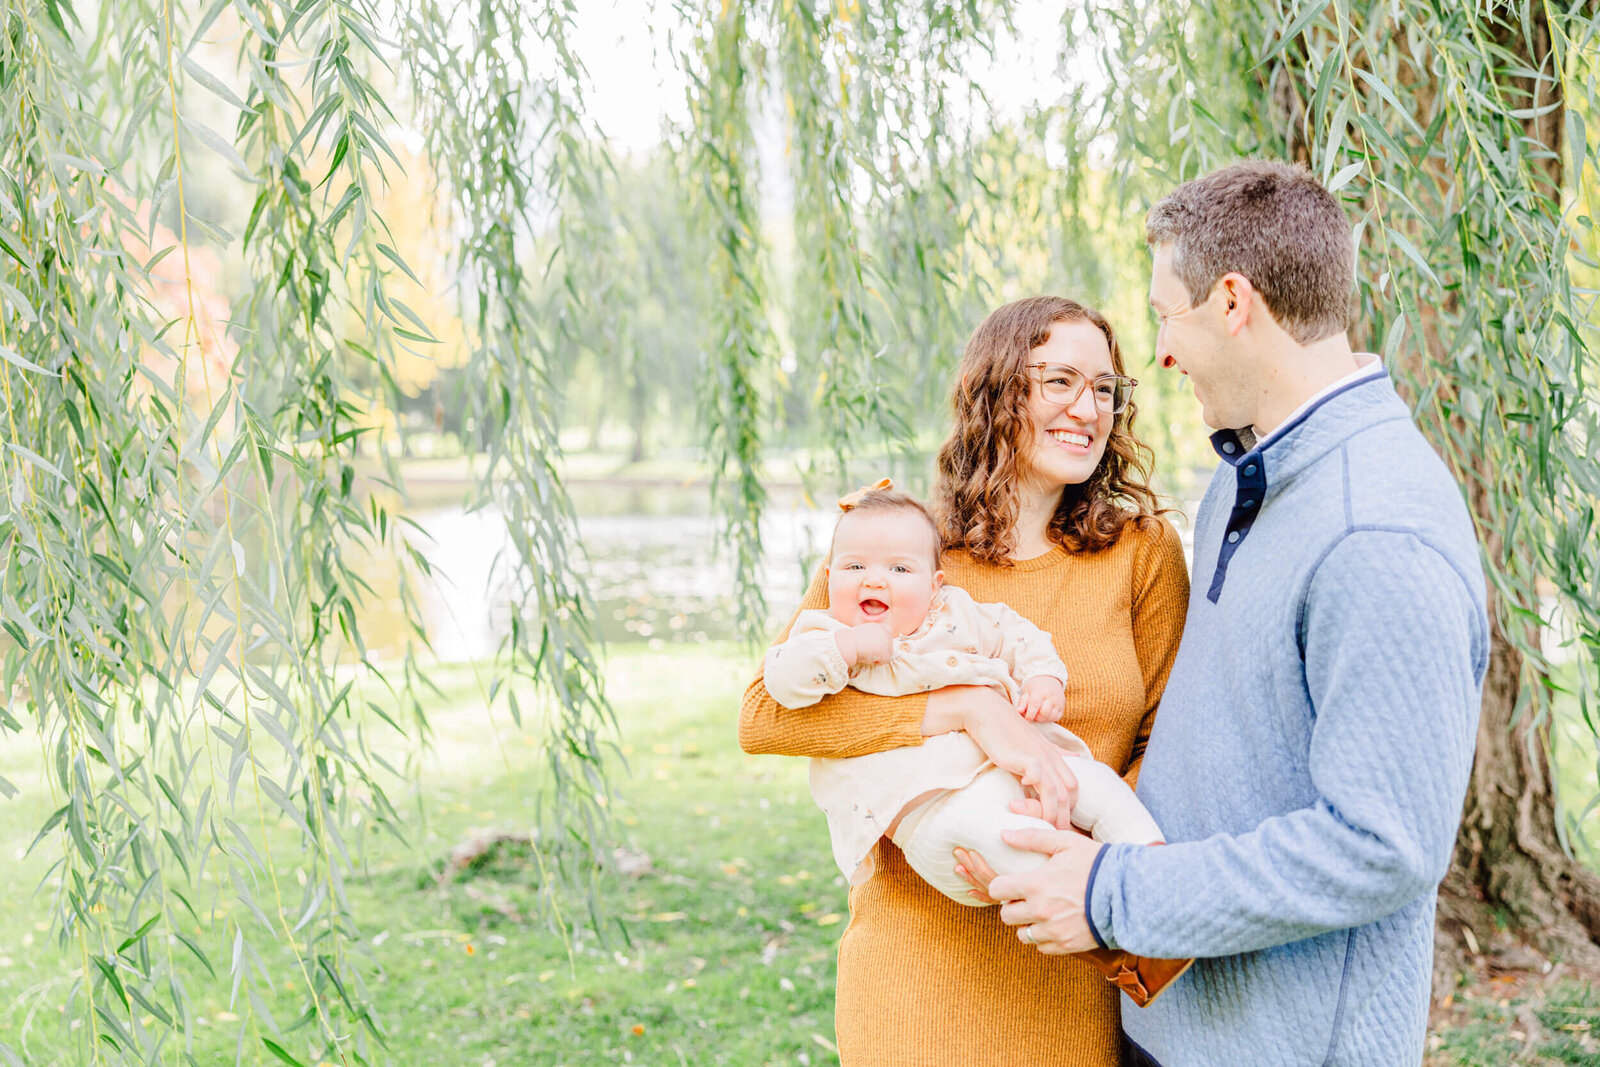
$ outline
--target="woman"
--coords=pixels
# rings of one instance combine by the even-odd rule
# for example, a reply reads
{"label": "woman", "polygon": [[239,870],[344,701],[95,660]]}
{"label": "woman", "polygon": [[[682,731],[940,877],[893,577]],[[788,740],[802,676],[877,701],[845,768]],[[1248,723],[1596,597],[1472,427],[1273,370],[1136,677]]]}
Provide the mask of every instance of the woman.
{"label": "woman", "polygon": [[[1134,780],[1181,633],[1189,586],[1180,544],[1147,485],[1149,452],[1132,434],[1131,388],[1113,332],[1103,316],[1068,299],[1035,296],[991,313],[968,341],[953,395],[954,428],[939,453],[937,499],[947,578],[980,601],[1004,602],[1050,634],[1069,671],[1063,724],[1084,739],[1098,758]],[[1098,972],[1077,957],[1041,955],[1000,922],[995,908],[966,908],[942,896],[910,871],[892,842],[877,842],[872,877],[850,893],[851,920],[839,949],[836,1021],[841,1061],[845,1066],[1039,1064],[1110,1067],[1118,1062],[1120,1035],[1117,992]],[[744,696],[739,741],[746,752],[844,758],[919,743],[927,736],[964,728],[994,763],[1020,776],[1053,822],[1076,788],[1047,741],[991,688],[951,687],[921,696],[875,697],[849,689],[802,710],[786,710],[769,696],[759,673]],[[826,587],[819,575],[801,603],[801,609],[826,608]]]}

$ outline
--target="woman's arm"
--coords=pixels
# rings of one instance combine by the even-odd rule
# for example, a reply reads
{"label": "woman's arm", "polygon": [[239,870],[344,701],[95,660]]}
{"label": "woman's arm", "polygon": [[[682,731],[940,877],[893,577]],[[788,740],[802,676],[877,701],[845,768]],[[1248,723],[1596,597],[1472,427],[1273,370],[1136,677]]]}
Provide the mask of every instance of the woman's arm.
{"label": "woman's arm", "polygon": [[1158,529],[1141,531],[1142,541],[1133,569],[1132,634],[1145,692],[1145,707],[1124,779],[1135,786],[1158,707],[1173,664],[1187,613],[1190,580],[1180,538],[1175,528],[1165,520],[1157,520]]}

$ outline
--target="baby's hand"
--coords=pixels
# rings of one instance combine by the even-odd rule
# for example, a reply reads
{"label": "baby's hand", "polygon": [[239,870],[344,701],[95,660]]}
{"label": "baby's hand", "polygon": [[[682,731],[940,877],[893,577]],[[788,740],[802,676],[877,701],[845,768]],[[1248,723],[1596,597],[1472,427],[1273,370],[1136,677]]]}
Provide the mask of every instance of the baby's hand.
{"label": "baby's hand", "polygon": [[847,665],[851,667],[887,662],[893,655],[893,636],[888,627],[881,623],[867,622],[839,632],[836,636]]}
{"label": "baby's hand", "polygon": [[1058,723],[1064,712],[1064,691],[1062,682],[1057,678],[1041,674],[1023,685],[1014,705],[1019,713],[1030,722]]}

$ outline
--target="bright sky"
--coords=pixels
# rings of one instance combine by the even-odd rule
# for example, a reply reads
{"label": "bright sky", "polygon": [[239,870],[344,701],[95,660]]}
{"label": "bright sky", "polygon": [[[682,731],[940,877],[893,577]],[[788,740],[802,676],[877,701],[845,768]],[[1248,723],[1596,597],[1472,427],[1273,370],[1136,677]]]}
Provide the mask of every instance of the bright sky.
{"label": "bright sky", "polygon": [[[604,133],[623,151],[640,152],[659,142],[663,119],[686,121],[685,79],[671,61],[672,35],[686,32],[668,0],[586,0],[578,5],[574,46],[590,75],[589,112]],[[1032,108],[1056,102],[1068,86],[1056,69],[1061,5],[1043,0],[1018,0],[1015,20],[1018,32],[1001,36],[994,59],[979,55],[969,73],[1003,118],[1017,118]]]}

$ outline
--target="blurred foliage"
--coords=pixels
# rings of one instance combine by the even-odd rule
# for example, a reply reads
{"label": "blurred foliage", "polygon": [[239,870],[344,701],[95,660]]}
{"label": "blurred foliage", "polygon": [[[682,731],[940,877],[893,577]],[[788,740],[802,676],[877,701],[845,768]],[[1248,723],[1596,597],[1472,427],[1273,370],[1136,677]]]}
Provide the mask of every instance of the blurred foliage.
{"label": "blurred foliage", "polygon": [[[1172,184],[1244,155],[1302,160],[1343,199],[1358,225],[1358,302],[1352,335],[1359,346],[1381,353],[1426,434],[1460,480],[1477,525],[1498,626],[1519,674],[1506,716],[1531,746],[1542,746],[1554,687],[1551,658],[1574,659],[1577,706],[1593,732],[1600,681],[1600,567],[1595,528],[1600,499],[1600,313],[1600,247],[1593,213],[1600,163],[1592,124],[1600,94],[1600,10],[1589,4],[1499,2],[1468,4],[1222,0],[1196,4],[1145,0],[1091,5],[1082,19],[1112,91],[1102,98],[1096,119],[1111,138],[1118,182],[1138,208]],[[1557,825],[1566,834],[1589,813],[1580,808]]]}
{"label": "blurred foliage", "polygon": [[[429,657],[414,585],[429,569],[395,500],[408,433],[442,429],[483,458],[476,500],[505,516],[513,545],[495,569],[511,600],[508,636],[482,678],[482,703],[542,737],[546,772],[531,823],[554,925],[601,919],[593,855],[606,832],[605,772],[610,720],[572,508],[561,482],[561,430],[627,428],[633,455],[692,445],[708,465],[749,631],[766,618],[755,578],[771,459],[788,451],[815,496],[888,473],[924,489],[961,343],[989,308],[1034,291],[1064,292],[1103,308],[1121,333],[1165,488],[1183,494],[1209,453],[1178,383],[1151,366],[1142,211],[1174,181],[1248,153],[1305,157],[1362,219],[1360,340],[1383,351],[1422,409],[1424,427],[1469,482],[1497,587],[1513,618],[1546,616],[1545,590],[1558,593],[1587,665],[1600,653],[1594,519],[1596,13],[1582,5],[1339,0],[1089,3],[1061,26],[1061,95],[1019,115],[991,105],[973,71],[1011,63],[1015,10],[1006,0],[657,0],[654,19],[673,28],[659,58],[687,76],[687,116],[649,153],[618,153],[590,118],[573,1],[215,0],[196,8],[149,0],[93,8],[60,0],[0,0],[0,392],[7,404],[0,509],[0,729],[37,733],[54,809],[33,844],[56,858],[42,890],[75,974],[62,1025],[76,1024],[84,1061],[189,1061],[193,980],[230,988],[241,1057],[364,1063],[386,1057],[346,883],[361,865],[357,826],[403,832],[390,790],[419,788],[419,760],[395,767],[370,743],[372,730],[398,732],[415,755],[428,743]],[[352,562],[371,553],[393,559],[410,632],[398,661],[376,661],[363,641],[362,608],[373,595]],[[302,880],[284,884],[269,829],[298,829]],[[260,991],[293,981],[298,1015],[276,1019]],[[1517,40],[1546,26],[1548,63],[1528,69]],[[1535,630],[1523,644],[1529,681],[1546,676]],[[294,974],[271,974],[265,943],[289,947]],[[589,915],[561,910],[575,882]],[[1577,675],[1591,714],[1594,670]]]}

